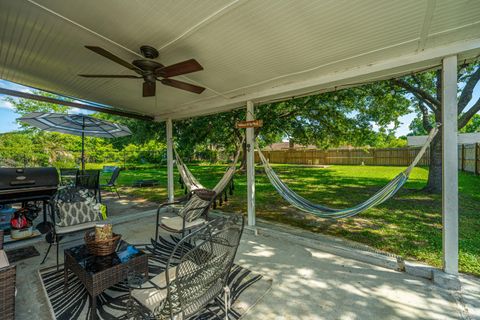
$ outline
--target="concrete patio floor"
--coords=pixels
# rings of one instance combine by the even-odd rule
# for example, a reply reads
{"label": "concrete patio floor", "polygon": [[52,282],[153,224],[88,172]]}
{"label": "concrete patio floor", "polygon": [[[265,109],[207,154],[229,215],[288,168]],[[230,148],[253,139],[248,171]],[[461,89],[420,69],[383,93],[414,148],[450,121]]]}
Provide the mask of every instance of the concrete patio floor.
{"label": "concrete patio floor", "polygon": [[[236,259],[237,263],[274,280],[272,288],[243,319],[269,319],[276,320],[299,319],[474,319],[480,319],[480,280],[473,277],[462,277],[463,286],[461,292],[454,292],[443,289],[435,285],[430,281],[403,273],[342,257],[316,249],[312,246],[296,244],[281,234],[255,235],[249,230],[245,230]],[[41,286],[37,270],[55,264],[55,255],[53,251],[43,267],[39,264],[48,245],[42,240],[33,244],[42,255],[21,261],[17,264],[17,278],[16,319],[51,319],[48,304]],[[124,239],[132,243],[146,243],[154,233],[155,212],[151,210],[135,214],[134,218],[124,215],[112,218],[115,225],[115,231],[122,234]],[[76,235],[64,240],[61,249],[81,243],[83,235]],[[309,239],[312,243],[317,240]]]}

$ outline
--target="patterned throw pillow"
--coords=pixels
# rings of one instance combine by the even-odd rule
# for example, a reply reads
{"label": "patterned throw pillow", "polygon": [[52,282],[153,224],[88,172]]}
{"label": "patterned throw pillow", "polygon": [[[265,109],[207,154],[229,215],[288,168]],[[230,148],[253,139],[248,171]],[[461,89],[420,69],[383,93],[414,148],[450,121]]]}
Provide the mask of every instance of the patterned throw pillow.
{"label": "patterned throw pillow", "polygon": [[76,202],[74,203],[66,203],[58,204],[57,206],[59,213],[59,217],[60,219],[57,223],[58,226],[70,226],[88,222],[96,221],[100,220],[99,216],[97,211],[92,208],[92,206],[87,203],[83,202]]}
{"label": "patterned throw pillow", "polygon": [[203,200],[196,195],[194,194],[187,203],[179,212],[178,214],[182,217],[184,217],[187,222],[190,222],[198,218],[203,212],[209,204],[209,201],[207,201]]}
{"label": "patterned throw pillow", "polygon": [[62,227],[76,225],[83,223],[101,220],[100,208],[100,204],[97,203],[94,196],[86,190],[80,190],[73,188],[60,190],[56,197],[56,205],[57,225]]}

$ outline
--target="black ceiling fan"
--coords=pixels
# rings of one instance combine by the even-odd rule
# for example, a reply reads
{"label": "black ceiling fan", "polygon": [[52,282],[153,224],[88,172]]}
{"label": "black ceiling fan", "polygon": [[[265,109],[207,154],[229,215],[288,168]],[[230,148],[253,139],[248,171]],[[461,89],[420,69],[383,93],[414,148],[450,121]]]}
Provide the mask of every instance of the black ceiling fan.
{"label": "black ceiling fan", "polygon": [[145,45],[140,47],[140,51],[146,59],[135,60],[130,63],[120,58],[106,50],[100,47],[94,46],[84,46],[88,49],[133,71],[139,75],[100,75],[78,74],[82,77],[93,78],[116,78],[143,79],[143,97],[148,97],[155,96],[156,86],[156,81],[160,81],[162,84],[176,88],[199,94],[203,92],[205,88],[169,78],[202,70],[203,68],[195,59],[191,59],[168,66],[165,66],[150,59],[156,59],[159,55],[158,51],[154,48],[150,46]]}

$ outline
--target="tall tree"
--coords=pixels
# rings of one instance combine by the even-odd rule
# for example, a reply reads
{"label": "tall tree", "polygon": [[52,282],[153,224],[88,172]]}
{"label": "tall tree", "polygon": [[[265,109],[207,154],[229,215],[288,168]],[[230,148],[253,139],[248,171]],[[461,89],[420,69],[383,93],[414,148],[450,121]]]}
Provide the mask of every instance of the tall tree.
{"label": "tall tree", "polygon": [[[412,128],[417,128],[417,133],[420,122],[424,133],[430,131],[435,123],[442,123],[442,74],[441,70],[436,70],[407,76],[400,79],[392,79],[390,83],[405,95],[408,95],[419,116]],[[472,101],[473,92],[480,79],[480,65],[476,62],[471,64],[465,64],[460,66],[458,74],[459,89],[458,102],[458,130],[462,131],[476,114],[480,111],[480,98]],[[431,192],[436,193],[441,192],[442,182],[442,156],[441,133],[439,133],[432,142],[430,154],[430,158],[429,175],[426,189]]]}
{"label": "tall tree", "polygon": [[[398,117],[409,112],[409,100],[400,95],[391,94],[390,91],[386,94],[377,86],[370,85],[359,88],[352,88],[324,94],[295,98],[285,101],[257,106],[255,112],[255,118],[263,120],[264,126],[254,131],[260,145],[270,144],[287,137],[300,144],[314,144],[321,148],[335,147],[341,145],[350,145],[354,146],[375,145],[380,141],[391,139],[393,130],[399,125]],[[230,150],[240,143],[244,130],[234,128],[236,122],[245,119],[245,110],[236,110],[229,112],[208,116],[193,118],[175,122],[175,136],[180,150],[184,151],[184,156],[192,155],[195,147],[200,144],[210,144]],[[378,138],[378,133],[373,130],[373,124],[377,125],[382,131],[383,140]],[[393,123],[393,128],[387,129]]]}
{"label": "tall tree", "polygon": [[166,135],[165,122],[146,121],[103,113],[95,113],[93,116],[109,121],[126,125],[131,131],[133,135],[130,136],[114,139],[110,142],[117,148],[122,148],[129,144],[133,144],[137,145],[150,143],[151,140],[161,143],[165,142]]}

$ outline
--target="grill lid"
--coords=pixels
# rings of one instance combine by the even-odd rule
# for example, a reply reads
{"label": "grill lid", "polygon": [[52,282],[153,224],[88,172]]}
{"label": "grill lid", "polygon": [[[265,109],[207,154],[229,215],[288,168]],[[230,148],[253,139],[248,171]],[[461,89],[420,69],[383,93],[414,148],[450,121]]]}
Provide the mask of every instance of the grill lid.
{"label": "grill lid", "polygon": [[0,168],[0,192],[7,190],[40,187],[57,187],[59,183],[59,179],[57,170],[51,166],[46,168]]}

